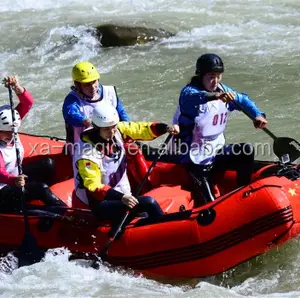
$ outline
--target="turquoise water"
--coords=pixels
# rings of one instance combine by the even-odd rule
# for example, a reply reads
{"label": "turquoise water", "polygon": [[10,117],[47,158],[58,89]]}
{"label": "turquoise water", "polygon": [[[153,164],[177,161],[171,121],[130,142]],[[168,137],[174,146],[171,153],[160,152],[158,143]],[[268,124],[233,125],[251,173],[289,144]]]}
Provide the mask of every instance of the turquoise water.
{"label": "turquoise water", "polygon": [[[247,1],[204,0],[200,2],[195,0],[180,1],[176,0],[86,1],[12,1],[2,0],[0,4],[1,35],[0,44],[0,75],[18,74],[23,85],[34,94],[36,104],[21,126],[24,132],[54,135],[64,137],[64,126],[61,110],[62,103],[71,85],[71,68],[78,61],[89,58],[101,71],[101,83],[115,85],[132,120],[148,120],[170,122],[176,107],[180,90],[194,73],[195,60],[204,52],[215,52],[223,57],[226,69],[223,81],[240,91],[248,93],[267,114],[270,128],[277,136],[289,136],[299,140],[300,134],[298,115],[300,104],[298,98],[299,82],[300,3],[295,0],[283,2],[275,0]],[[57,258],[49,254],[45,262],[7,273],[3,264],[0,276],[0,297],[161,297],[240,297],[245,295],[259,297],[299,297],[300,275],[298,242],[294,241],[278,250],[255,259],[219,276],[203,280],[193,280],[177,283],[153,281],[140,276],[135,276],[130,272],[114,271],[103,265],[98,272],[67,261],[66,252]],[[92,35],[85,30],[104,23],[144,26],[169,30],[175,33],[173,37],[142,46],[102,49]],[[231,116],[226,132],[227,141],[270,142],[269,137],[253,128],[252,124],[244,114],[238,113]],[[0,88],[0,104],[8,103],[7,89]],[[263,157],[261,153],[257,158],[274,159],[274,155]],[[78,43],[73,43],[74,38],[78,39]]]}

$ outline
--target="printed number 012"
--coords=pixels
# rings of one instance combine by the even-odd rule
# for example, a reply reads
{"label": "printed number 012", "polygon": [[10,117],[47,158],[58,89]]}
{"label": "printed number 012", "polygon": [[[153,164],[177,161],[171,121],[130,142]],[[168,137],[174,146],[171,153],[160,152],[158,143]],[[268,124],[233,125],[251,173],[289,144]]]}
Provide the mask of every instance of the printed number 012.
{"label": "printed number 012", "polygon": [[212,123],[213,127],[214,126],[218,124],[221,125],[226,123],[227,119],[227,113],[228,112],[214,115]]}

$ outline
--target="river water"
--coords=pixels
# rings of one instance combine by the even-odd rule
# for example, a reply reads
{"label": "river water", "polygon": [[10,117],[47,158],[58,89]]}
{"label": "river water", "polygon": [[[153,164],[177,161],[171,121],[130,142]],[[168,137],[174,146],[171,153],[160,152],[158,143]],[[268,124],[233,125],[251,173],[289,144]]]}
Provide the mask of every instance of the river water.
{"label": "river water", "polygon": [[[300,39],[300,2],[296,0],[281,1],[277,0],[185,0],[109,0],[96,1],[86,0],[45,0],[41,1],[25,0],[0,0],[0,20],[1,28],[0,51],[0,75],[18,74],[23,85],[34,94],[35,105],[21,127],[23,132],[53,135],[64,137],[64,126],[61,110],[63,99],[70,89],[72,65],[81,60],[90,60],[98,67],[101,74],[101,83],[115,85],[132,120],[148,120],[170,122],[177,103],[180,90],[194,73],[195,61],[203,52],[215,52],[224,59],[225,67],[224,82],[238,90],[248,93],[268,116],[270,130],[279,136],[289,136],[300,140],[300,123],[297,116],[300,109],[300,103],[298,99],[300,59],[299,49]],[[169,281],[154,281],[127,271],[116,270],[104,265],[98,271],[67,261],[68,251],[61,251],[58,256],[48,253],[45,262],[12,271],[8,269],[7,262],[13,267],[14,260],[8,259],[1,263],[0,280],[0,297],[7,297],[230,297],[300,297],[300,263],[299,242],[295,240],[279,249],[254,259],[218,276],[205,279],[173,282]],[[141,46],[106,49],[101,48],[97,40],[86,30],[105,23],[162,28],[175,33],[174,37]],[[228,142],[272,143],[267,135],[254,129],[251,122],[240,112],[231,116],[226,132]],[[0,104],[9,103],[7,90],[0,87]],[[275,159],[272,155],[259,152],[257,158],[264,159]]]}

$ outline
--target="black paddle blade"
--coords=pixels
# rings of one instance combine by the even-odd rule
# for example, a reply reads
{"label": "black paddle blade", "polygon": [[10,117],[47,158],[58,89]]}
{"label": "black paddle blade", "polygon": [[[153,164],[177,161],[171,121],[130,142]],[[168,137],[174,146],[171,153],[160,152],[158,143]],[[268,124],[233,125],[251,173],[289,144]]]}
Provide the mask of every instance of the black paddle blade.
{"label": "black paddle blade", "polygon": [[32,234],[30,232],[26,232],[24,236],[22,243],[19,250],[18,261],[18,267],[27,266],[28,266],[41,261],[41,260],[44,256],[44,251],[41,250]]}
{"label": "black paddle blade", "polygon": [[[108,249],[113,241],[114,241],[115,237],[114,238],[110,238],[107,242],[102,250],[98,256],[102,261],[105,261],[107,256],[107,253]],[[90,265],[92,268],[98,270],[100,267],[99,263],[99,259],[96,259],[95,261],[94,259]]]}
{"label": "black paddle blade", "polygon": [[300,157],[300,143],[295,140],[291,138],[285,137],[278,137],[274,142],[273,146],[273,150],[276,156],[282,161],[282,157],[288,154],[290,162],[293,162]]}

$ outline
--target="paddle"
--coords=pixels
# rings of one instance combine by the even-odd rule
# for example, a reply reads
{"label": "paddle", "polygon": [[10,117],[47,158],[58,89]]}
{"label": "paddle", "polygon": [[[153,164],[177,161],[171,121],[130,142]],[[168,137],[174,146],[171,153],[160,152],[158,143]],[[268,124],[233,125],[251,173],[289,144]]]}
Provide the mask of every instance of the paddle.
{"label": "paddle", "polygon": [[[116,230],[113,234],[108,240],[99,254],[100,259],[105,259],[106,256],[109,248],[112,243],[121,231],[130,213],[130,210],[127,210],[125,214],[122,218]],[[164,153],[165,153],[166,149],[161,152],[163,153],[158,154],[155,159],[152,163],[144,177],[137,189],[134,196],[138,197],[144,185],[152,171],[156,164]],[[91,265],[94,269],[98,269],[99,267],[97,260],[94,260]],[[170,133],[162,145],[164,145],[168,144],[172,136]]]}
{"label": "paddle", "polygon": [[[263,131],[267,134],[274,140],[273,147],[274,154],[284,163],[289,162],[293,162],[300,157],[300,143],[293,139],[288,137],[277,137],[267,128],[263,128]],[[241,104],[235,101],[231,102],[236,106],[247,116],[253,121],[255,121],[255,117],[254,117],[241,106]]]}
{"label": "paddle", "polygon": [[[24,219],[24,230],[25,230],[21,245],[19,249],[18,260],[18,267],[30,265],[40,261],[43,258],[44,254],[37,244],[37,243],[33,235],[31,234],[29,226],[28,213],[24,200],[24,192],[25,190],[23,186],[21,189],[22,193],[21,202],[21,206]],[[18,174],[22,176],[22,168],[21,163],[20,152],[18,146],[18,137],[17,128],[13,125],[13,138],[16,150],[17,165],[18,169]],[[15,121],[15,117],[12,90],[10,86],[8,88],[9,93],[9,97],[13,124]]]}

